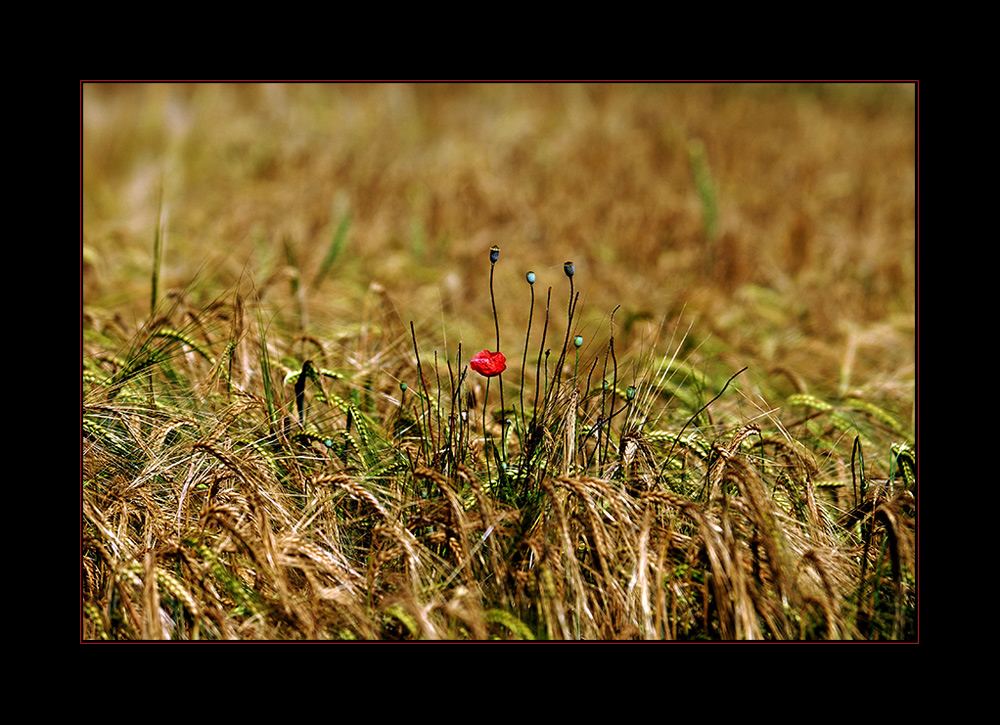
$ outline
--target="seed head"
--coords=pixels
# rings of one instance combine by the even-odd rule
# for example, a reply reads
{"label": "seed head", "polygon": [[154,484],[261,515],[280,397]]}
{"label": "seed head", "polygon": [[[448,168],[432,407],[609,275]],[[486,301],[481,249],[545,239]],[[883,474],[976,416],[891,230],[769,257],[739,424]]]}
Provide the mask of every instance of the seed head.
{"label": "seed head", "polygon": [[500,250],[497,245],[493,245],[490,250],[490,258],[491,264],[496,263],[498,259]]}
{"label": "seed head", "polygon": [[573,277],[575,272],[575,268],[572,261],[566,261],[564,264],[564,271],[567,277]]}

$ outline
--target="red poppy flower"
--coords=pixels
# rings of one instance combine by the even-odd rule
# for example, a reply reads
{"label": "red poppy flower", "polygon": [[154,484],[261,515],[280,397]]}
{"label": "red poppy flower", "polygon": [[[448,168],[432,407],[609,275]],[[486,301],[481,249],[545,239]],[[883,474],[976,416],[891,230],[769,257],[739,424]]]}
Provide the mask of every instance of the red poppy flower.
{"label": "red poppy flower", "polygon": [[474,355],[469,364],[473,370],[486,377],[490,377],[498,375],[506,369],[506,360],[504,355],[500,352],[491,352],[486,349]]}

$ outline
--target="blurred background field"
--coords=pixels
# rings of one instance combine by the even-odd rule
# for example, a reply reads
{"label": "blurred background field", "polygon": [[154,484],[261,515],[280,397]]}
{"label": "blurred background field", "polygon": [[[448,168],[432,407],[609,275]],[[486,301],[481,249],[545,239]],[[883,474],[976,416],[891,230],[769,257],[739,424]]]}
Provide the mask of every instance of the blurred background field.
{"label": "blurred background field", "polygon": [[[357,320],[373,282],[385,288],[402,316],[469,350],[490,347],[492,315],[488,296],[489,246],[502,248],[494,282],[505,341],[522,339],[528,305],[525,272],[535,270],[540,300],[549,285],[562,306],[564,260],[576,262],[582,334],[606,337],[609,312],[619,305],[617,343],[624,350],[655,328],[693,322],[692,337],[709,356],[722,355],[733,370],[750,363],[752,375],[773,367],[788,368],[822,392],[844,394],[857,385],[913,386],[915,351],[915,101],[913,84],[472,84],[277,84],[83,85],[83,308],[148,315],[154,236],[160,214],[164,243],[161,289],[190,287],[207,299],[249,277],[292,328],[303,322],[318,334]],[[328,254],[336,255],[326,275],[314,284]]]}
{"label": "blurred background field", "polygon": [[[128,84],[83,83],[81,99],[84,638],[402,639],[423,638],[912,639],[916,637],[916,90],[914,84]],[[497,344],[490,285],[490,246],[501,248],[493,273],[497,323],[509,370],[490,387],[475,373],[455,383],[472,354]],[[564,341],[570,346],[560,394],[537,399],[554,382]],[[579,300],[567,338],[568,260]],[[549,289],[552,309],[543,346],[540,341]],[[570,339],[582,338],[579,362]]]}

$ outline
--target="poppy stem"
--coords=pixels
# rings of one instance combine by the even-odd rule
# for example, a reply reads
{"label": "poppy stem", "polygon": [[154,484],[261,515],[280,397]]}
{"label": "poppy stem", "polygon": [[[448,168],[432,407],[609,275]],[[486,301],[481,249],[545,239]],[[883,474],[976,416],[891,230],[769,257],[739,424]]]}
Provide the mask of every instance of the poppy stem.
{"label": "poppy stem", "polygon": [[487,415],[488,398],[490,378],[486,377],[486,388],[483,403],[483,434],[484,438],[483,445],[483,451],[485,458],[487,474],[488,486],[492,487],[490,468],[490,454],[489,445],[491,442],[491,437],[488,432]]}
{"label": "poppy stem", "polygon": [[[429,438],[433,442],[433,431],[431,430],[430,411],[430,397],[427,391],[427,384],[424,378],[422,370],[415,332],[414,324],[411,320],[410,325],[419,382],[423,392],[420,409],[426,428],[426,434],[421,436],[421,442],[426,462],[430,463],[430,459],[427,448],[427,442]],[[423,404],[425,400],[427,404],[426,416],[425,416]]]}
{"label": "poppy stem", "polygon": [[[494,272],[495,264],[499,256],[499,248],[495,244],[490,251],[490,259],[491,263],[490,276],[490,294],[496,334],[496,351],[501,352],[500,341],[500,333],[496,306],[493,285]],[[500,390],[501,406],[501,441],[505,440],[506,426],[506,418],[503,387],[502,380],[502,372],[498,374],[498,385]],[[501,460],[506,461],[506,452],[504,449],[501,453]],[[484,416],[484,426],[487,424]]]}
{"label": "poppy stem", "polygon": [[526,279],[529,284],[531,296],[531,304],[529,310],[529,316],[523,353],[519,392],[520,398],[521,428],[522,456],[524,453],[524,439],[526,428],[526,418],[524,404],[524,377],[526,365],[527,351],[530,339],[530,333],[533,315],[534,301],[534,285],[535,276],[534,272],[530,271],[526,275]]}
{"label": "poppy stem", "polygon": [[498,247],[492,248],[497,251],[497,255],[491,255],[490,286],[490,293],[496,333],[496,351],[500,351],[500,334],[495,300],[493,286],[493,282],[495,262],[495,256],[498,256]]}
{"label": "poppy stem", "polygon": [[535,397],[533,410],[532,429],[534,429],[537,418],[539,401],[539,394],[542,380],[541,367],[549,319],[549,314],[552,288],[549,286],[546,301],[545,316],[538,358],[536,364],[536,372]]}
{"label": "poppy stem", "polygon": [[544,406],[546,413],[550,408],[550,398],[553,409],[558,403],[558,394],[560,389],[562,369],[565,359],[572,330],[574,312],[578,301],[579,293],[574,293],[574,286],[573,281],[574,265],[568,261],[565,265],[566,274],[569,279],[570,291],[568,306],[568,314],[566,334],[561,352],[553,374],[553,383],[552,388],[546,391]]}
{"label": "poppy stem", "polygon": [[603,467],[604,463],[607,459],[608,447],[610,442],[611,432],[611,426],[610,422],[614,415],[614,399],[617,392],[617,385],[618,371],[617,360],[614,349],[614,315],[620,307],[618,304],[611,313],[610,318],[609,354],[612,361],[613,369],[613,376],[611,390],[611,409],[612,413],[608,418],[608,422],[603,453],[599,458],[598,464],[599,468]]}

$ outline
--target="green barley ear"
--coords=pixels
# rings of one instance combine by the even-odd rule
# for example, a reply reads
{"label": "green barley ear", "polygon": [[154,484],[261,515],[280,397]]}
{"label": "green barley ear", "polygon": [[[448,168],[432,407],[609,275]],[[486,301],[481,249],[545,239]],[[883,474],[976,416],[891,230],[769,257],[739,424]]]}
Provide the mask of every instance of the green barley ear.
{"label": "green barley ear", "polygon": [[318,287],[340,254],[344,247],[351,221],[351,214],[348,210],[343,216],[335,231],[320,268],[313,283],[314,289]]}
{"label": "green barley ear", "polygon": [[706,410],[717,400],[721,397],[732,382],[736,378],[749,368],[744,367],[729,378],[720,392],[707,403],[700,408],[694,415],[690,417],[678,433],[674,443],[671,447],[664,461],[662,468],[669,464],[672,454],[677,442],[684,431],[702,412]]}
{"label": "green barley ear", "polygon": [[907,444],[891,444],[891,450],[894,457],[895,464],[901,472],[905,484],[908,489],[912,490],[916,483],[916,470],[915,453],[912,447]]}
{"label": "green barley ear", "polygon": [[102,614],[98,606],[91,602],[84,602],[82,606],[84,612],[90,620],[95,629],[95,633],[99,639],[107,641],[112,638],[109,634]]}
{"label": "green barley ear", "polygon": [[305,389],[306,381],[310,376],[312,365],[311,360],[306,360],[303,364],[301,371],[298,377],[295,381],[294,388],[295,399],[300,425],[305,427]]}
{"label": "green barley ear", "polygon": [[162,182],[159,191],[159,197],[156,222],[156,226],[154,234],[153,265],[151,283],[151,315],[155,314],[158,297],[159,279],[162,259],[164,235],[162,226],[163,200]]}
{"label": "green barley ear", "polygon": [[412,639],[421,639],[421,629],[415,618],[400,604],[394,603],[384,609],[384,616],[394,618],[404,625],[409,634]]}
{"label": "green barley ear", "polygon": [[861,400],[857,398],[850,397],[843,400],[843,405],[862,411],[869,415],[872,419],[883,425],[890,427],[894,431],[910,440],[912,439],[912,435],[905,425],[900,422],[892,415],[883,409],[867,401]]}
{"label": "green barley ear", "polygon": [[507,628],[516,639],[523,640],[533,641],[535,637],[531,629],[518,618],[506,611],[498,609],[489,609],[484,614],[484,618],[487,622],[501,625]]}
{"label": "green barley ear", "polygon": [[302,274],[290,238],[286,237],[283,240],[283,246],[287,265],[291,271],[290,282],[292,296],[295,301],[299,327],[304,330],[307,326],[307,319],[304,295],[305,291],[303,284]]}
{"label": "green barley ear", "polygon": [[704,143],[699,139],[692,139],[688,145],[688,151],[692,176],[702,206],[703,226],[706,248],[709,249],[717,234],[718,208],[715,185],[710,170]]}
{"label": "green barley ear", "polygon": [[262,309],[258,307],[257,311],[260,352],[261,379],[264,389],[264,398],[268,416],[268,422],[274,424],[277,420],[277,404],[271,376],[272,368],[267,346],[266,333],[266,327]]}
{"label": "green barley ear", "polygon": [[[856,504],[859,505],[866,495],[867,483],[864,459],[860,436],[855,436],[854,442],[852,448],[851,464],[852,482]],[[857,482],[860,476],[860,498]],[[858,473],[855,466],[856,462],[859,466],[860,472]]]}

